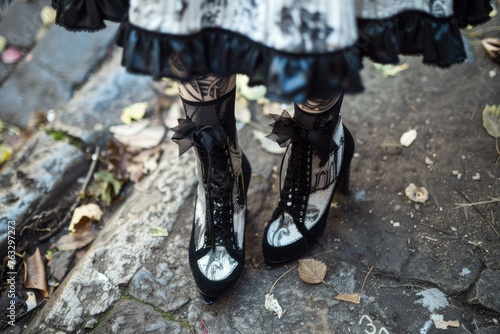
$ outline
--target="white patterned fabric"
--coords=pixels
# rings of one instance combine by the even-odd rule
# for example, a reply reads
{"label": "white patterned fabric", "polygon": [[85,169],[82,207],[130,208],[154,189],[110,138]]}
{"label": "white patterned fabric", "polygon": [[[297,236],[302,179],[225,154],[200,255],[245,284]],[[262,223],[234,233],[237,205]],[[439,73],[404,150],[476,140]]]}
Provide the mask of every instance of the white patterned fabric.
{"label": "white patterned fabric", "polygon": [[[245,217],[246,205],[238,205],[240,201],[237,197],[246,191],[239,188],[243,187],[242,154],[241,149],[237,148],[233,145],[229,145],[232,166],[234,174],[235,180],[241,180],[234,182],[233,193],[233,228],[236,240],[236,245],[242,253],[244,245]],[[230,255],[225,247],[216,245],[215,250],[211,249],[202,257],[197,260],[198,267],[205,277],[212,281],[220,281],[225,279],[232,274],[238,265],[238,261]],[[207,247],[204,237],[208,234],[206,221],[207,207],[205,192],[205,186],[203,182],[199,182],[197,189],[197,198],[195,210],[194,243],[196,252]],[[199,157],[197,155],[197,165],[196,172],[200,181],[201,178],[203,166]]]}
{"label": "white patterned fabric", "polygon": [[268,47],[287,52],[330,52],[354,45],[358,38],[356,17],[367,19],[381,19],[391,17],[403,11],[420,11],[435,17],[445,17],[453,15],[453,0],[356,0],[319,0],[315,1],[297,0],[197,0],[191,1],[169,0],[130,0],[129,20],[134,25],[153,32],[168,34],[189,35],[208,28],[222,28],[247,37]]}
{"label": "white patterned fabric", "polygon": [[[339,120],[334,133],[333,138],[339,147],[336,151],[332,152],[327,163],[321,166],[320,159],[315,154],[313,157],[311,171],[311,183],[310,181],[311,190],[307,204],[304,224],[307,230],[311,230],[318,222],[330,204],[330,200],[336,184],[342,161],[344,149],[344,132],[341,119]],[[297,228],[292,217],[284,211],[283,215],[279,215],[277,219],[271,222],[269,228],[267,235],[267,240],[268,244],[274,247],[281,247],[289,245],[304,237]],[[292,205],[291,197],[289,203],[284,205]],[[337,158],[333,157],[336,153]]]}

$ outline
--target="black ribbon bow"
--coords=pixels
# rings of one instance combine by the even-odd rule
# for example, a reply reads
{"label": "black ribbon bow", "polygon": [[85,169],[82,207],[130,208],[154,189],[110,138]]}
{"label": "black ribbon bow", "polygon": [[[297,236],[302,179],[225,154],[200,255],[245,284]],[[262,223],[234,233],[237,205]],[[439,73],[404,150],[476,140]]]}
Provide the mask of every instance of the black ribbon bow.
{"label": "black ribbon bow", "polygon": [[330,154],[336,150],[338,146],[333,139],[329,128],[315,129],[309,129],[301,125],[294,119],[290,115],[286,110],[283,110],[282,115],[272,114],[271,115],[275,121],[272,125],[272,132],[267,137],[272,140],[277,142],[282,147],[286,147],[290,144],[298,141],[301,139],[311,146],[313,150],[321,160],[321,164],[323,165],[328,161]]}
{"label": "black ribbon bow", "polygon": [[224,138],[227,138],[224,128],[220,125],[211,126],[207,125],[203,126],[199,125],[188,119],[178,119],[179,125],[173,128],[174,133],[172,137],[172,140],[179,145],[179,157],[194,145],[209,152],[214,148],[218,146],[222,146],[224,143]]}

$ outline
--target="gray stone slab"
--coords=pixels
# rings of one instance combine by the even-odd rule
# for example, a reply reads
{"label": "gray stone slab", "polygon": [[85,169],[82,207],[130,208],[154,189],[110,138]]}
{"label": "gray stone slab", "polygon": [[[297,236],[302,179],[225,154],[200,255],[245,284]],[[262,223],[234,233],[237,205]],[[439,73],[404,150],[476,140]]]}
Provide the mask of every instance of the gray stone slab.
{"label": "gray stone slab", "polygon": [[4,84],[0,89],[0,118],[9,123],[14,124],[22,128],[26,127],[29,123],[34,112],[38,110],[46,111],[59,108],[71,97],[72,89],[71,85],[55,77],[43,69],[33,63],[22,62],[15,71]]}
{"label": "gray stone slab", "polygon": [[[120,287],[129,285],[131,281],[136,276],[136,287],[133,291],[134,295],[146,299],[145,303],[152,300],[163,302],[158,306],[165,306],[168,301],[169,292],[148,297],[147,292],[154,291],[140,285],[154,283],[157,288],[161,282],[168,282],[173,273],[177,281],[170,281],[170,288],[184,290],[190,297],[197,292],[193,286],[186,287],[187,277],[182,272],[187,273],[185,259],[179,260],[179,254],[187,255],[174,250],[180,247],[170,239],[153,237],[148,232],[150,227],[159,226],[171,230],[184,206],[184,202],[192,194],[195,184],[193,159],[189,154],[176,159],[171,159],[177,155],[178,147],[171,141],[166,146],[158,169],[150,176],[137,185],[143,191],[130,195],[127,204],[122,206],[109,220],[90,249],[51,299],[50,305],[42,309],[30,325],[26,333],[35,333],[38,326],[49,326],[63,330],[72,331],[83,328],[95,328],[99,317],[121,297]],[[183,269],[164,273],[165,266],[161,266],[156,270],[147,267],[146,262],[156,267],[160,260],[168,258]],[[153,280],[148,281],[146,276],[136,275],[145,266],[149,272],[154,272]],[[91,288],[88,279],[95,280],[94,290],[86,290]],[[172,296],[183,296],[183,291],[177,291]],[[174,248],[169,252],[165,252],[166,244]],[[173,268],[174,264],[169,263],[169,268]],[[85,293],[81,296],[75,296],[81,292]],[[87,298],[92,295],[100,298]]]}
{"label": "gray stone slab", "polygon": [[16,222],[16,228],[19,232],[25,224],[29,223],[29,216],[48,199],[75,182],[75,177],[84,172],[86,164],[84,154],[78,149],[64,142],[54,140],[44,133],[38,133],[25,144],[20,152],[16,153],[16,156],[5,165],[0,173],[0,218],[0,243],[3,248],[7,235],[7,221],[12,220]]}
{"label": "gray stone slab", "polygon": [[151,89],[151,79],[146,76],[139,76],[128,73],[120,66],[121,56],[121,49],[117,49],[110,60],[96,73],[92,76],[90,81],[80,90],[75,94],[74,98],[70,101],[58,112],[54,127],[65,130],[87,141],[94,141],[99,137],[104,144],[102,136],[111,125],[122,124],[120,117],[123,108],[135,102],[149,101],[154,95]]}
{"label": "gray stone slab", "polygon": [[[7,232],[6,220],[16,220],[18,230],[27,222],[27,218],[47,199],[66,188],[67,182],[73,182],[86,170],[85,156],[76,148],[64,142],[57,142],[43,133],[38,133],[3,167],[0,176],[0,244],[4,243]],[[152,92],[143,88],[148,85],[149,79],[128,74],[120,67],[120,53],[116,52],[111,61],[104,66],[72,100],[69,104],[58,112],[57,118],[50,126],[54,129],[63,130],[90,143],[104,144],[109,135],[106,130],[110,125],[120,123],[119,116],[123,107],[134,101],[142,101],[151,98]],[[0,118],[9,122],[9,118],[3,116],[4,106],[10,106],[8,101],[15,100],[19,104],[24,102],[19,98],[7,94],[6,87],[10,91],[18,89],[17,83],[22,86],[23,80],[14,82],[12,77],[0,91]],[[30,82],[35,91],[44,89],[42,81]],[[27,64],[35,69],[42,76],[48,73],[31,64]],[[55,107],[55,101],[46,100],[50,109]],[[34,72],[27,72],[27,76],[35,80]],[[34,96],[29,98],[31,104],[36,102]],[[26,89],[23,97],[28,98],[29,93]],[[49,88],[51,78],[47,77]],[[19,112],[11,107],[13,112]]]}
{"label": "gray stone slab", "polygon": [[[190,273],[185,270],[184,266],[173,266],[166,263],[159,263],[156,267],[157,272],[154,274],[145,269],[141,269],[131,280],[129,294],[132,297],[156,306],[165,312],[170,312],[178,310],[188,302],[190,298],[189,294],[187,293],[188,289],[182,289],[189,283],[187,277]],[[170,254],[165,249],[165,255]]]}
{"label": "gray stone slab", "polygon": [[112,334],[117,333],[121,334],[144,333],[154,333],[161,334],[165,333],[178,334],[187,334],[191,333],[189,329],[176,322],[167,319],[159,312],[150,306],[133,300],[122,300],[116,303],[109,315],[100,325],[96,330],[100,333],[107,333]]}
{"label": "gray stone slab", "polygon": [[471,290],[468,294],[468,301],[473,304],[481,304],[482,306],[500,313],[500,298],[498,298],[498,291],[500,291],[500,271],[487,269],[482,272],[480,277]]}
{"label": "gray stone slab", "polygon": [[45,6],[50,5],[50,0],[39,0],[37,1],[13,1],[8,10],[4,18],[0,22],[0,34],[6,38],[9,44],[24,49],[28,49],[32,47],[34,43],[36,34],[38,30],[43,24],[40,17],[40,12],[44,5]]}
{"label": "gray stone slab", "polygon": [[458,294],[467,291],[474,283],[482,270],[480,261],[478,255],[471,255],[465,251],[456,249],[450,250],[451,254],[447,254],[443,249],[443,258],[436,258],[436,254],[441,254],[427,245],[419,245],[417,253],[411,257],[405,270],[404,275],[409,278],[415,280],[420,280],[436,284],[443,291],[448,294]]}
{"label": "gray stone slab", "polygon": [[109,23],[105,29],[93,33],[83,32],[70,32],[59,26],[53,26],[33,51],[33,62],[39,66],[47,70],[54,76],[74,86],[78,86],[87,80],[90,74],[111,52],[110,47],[113,43],[118,26],[116,23]]}

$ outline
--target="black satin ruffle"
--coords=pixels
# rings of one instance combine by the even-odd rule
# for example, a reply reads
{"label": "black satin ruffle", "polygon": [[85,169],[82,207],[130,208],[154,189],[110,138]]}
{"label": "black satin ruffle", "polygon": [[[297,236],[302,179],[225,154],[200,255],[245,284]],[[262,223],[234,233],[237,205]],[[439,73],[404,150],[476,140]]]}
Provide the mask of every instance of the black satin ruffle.
{"label": "black satin ruffle", "polygon": [[[249,85],[266,84],[268,97],[277,100],[297,99],[302,101],[313,92],[319,97],[327,98],[334,94],[342,92],[358,92],[363,89],[359,73],[361,66],[359,55],[353,48],[327,54],[303,55],[284,53],[255,42],[244,36],[220,29],[206,29],[199,33],[188,36],[171,35],[152,33],[137,27],[127,22],[123,22],[118,32],[117,44],[123,47],[122,65],[130,72],[150,75],[155,79],[169,77],[185,81],[193,77],[210,73],[225,76],[235,73],[243,73],[250,77]],[[172,56],[182,65],[184,71],[180,75],[172,69],[169,62]]]}
{"label": "black satin ruffle", "polygon": [[447,67],[465,60],[466,56],[462,39],[455,17],[441,18],[436,18],[425,13],[414,11],[407,11],[388,19],[380,20],[358,20],[359,38],[356,47],[360,52],[362,56],[367,56],[375,62],[386,64],[399,62],[398,54],[411,55],[423,55],[423,63],[435,65],[442,67]]}
{"label": "black satin ruffle", "polygon": [[465,27],[469,25],[475,25],[479,24],[484,23],[490,19],[489,13],[493,10],[490,3],[490,0],[455,0],[453,9],[459,25],[461,28]]}
{"label": "black satin ruffle", "polygon": [[128,0],[52,0],[51,5],[56,11],[56,16],[55,23],[71,31],[95,31],[100,30],[106,27],[104,20],[119,22],[127,15],[129,2]]}
{"label": "black satin ruffle", "polygon": [[[220,29],[206,29],[199,33],[188,36],[181,36],[153,33],[135,26],[124,20],[118,32],[117,43],[124,48],[122,63],[130,72],[150,75],[157,79],[163,77],[169,77],[181,80],[188,80],[193,76],[209,74],[228,75],[235,73],[244,73],[250,77],[249,85],[265,84],[267,88],[268,97],[275,100],[296,101],[303,101],[309,97],[329,98],[340,93],[353,93],[362,92],[363,88],[359,72],[362,67],[361,58],[366,56],[379,63],[399,63],[398,54],[423,55],[423,63],[446,67],[464,61],[466,56],[458,24],[454,17],[444,18],[436,18],[422,12],[408,11],[388,19],[380,20],[358,20],[360,38],[355,46],[335,52],[309,55],[280,52],[253,41],[243,36]],[[170,66],[169,59],[174,55],[184,68],[182,75],[175,74]]]}

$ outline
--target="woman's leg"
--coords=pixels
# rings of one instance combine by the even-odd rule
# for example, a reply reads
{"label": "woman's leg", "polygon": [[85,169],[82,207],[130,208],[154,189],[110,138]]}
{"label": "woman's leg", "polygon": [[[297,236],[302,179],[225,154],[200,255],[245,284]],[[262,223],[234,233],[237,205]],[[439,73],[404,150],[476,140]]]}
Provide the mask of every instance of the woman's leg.
{"label": "woman's leg", "polygon": [[179,144],[180,154],[184,153],[188,148],[193,147],[197,163],[196,173],[198,180],[197,192],[192,234],[189,249],[189,260],[194,279],[206,303],[210,304],[218,297],[229,289],[238,279],[242,271],[244,263],[244,244],[246,196],[250,175],[250,167],[239,146],[237,140],[234,111],[235,95],[235,76],[221,77],[211,75],[197,78],[185,83],[179,83],[179,89],[187,120],[180,120],[172,139]]}
{"label": "woman's leg", "polygon": [[286,116],[276,117],[272,135],[281,143],[290,143],[287,169],[281,171],[284,181],[281,191],[278,206],[265,230],[263,241],[263,253],[266,264],[270,267],[292,260],[307,253],[324,231],[331,202],[336,189],[341,185],[342,181],[347,182],[349,165],[353,154],[354,144],[352,137],[342,123],[340,115],[340,109],[343,96],[339,95],[330,99],[310,99],[301,104],[295,104],[295,112],[293,120]]}

